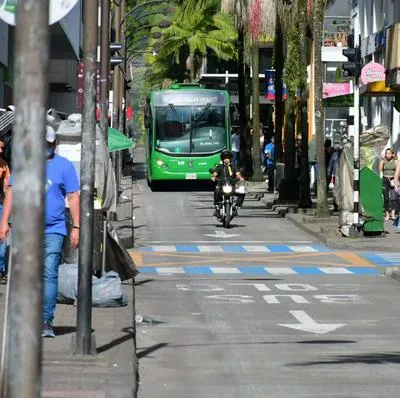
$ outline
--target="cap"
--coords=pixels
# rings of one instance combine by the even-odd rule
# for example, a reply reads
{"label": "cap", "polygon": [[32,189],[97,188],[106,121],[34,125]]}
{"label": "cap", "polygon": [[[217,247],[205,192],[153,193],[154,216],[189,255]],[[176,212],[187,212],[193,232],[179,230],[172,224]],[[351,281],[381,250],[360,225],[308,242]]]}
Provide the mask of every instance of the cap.
{"label": "cap", "polygon": [[56,139],[56,133],[53,127],[49,126],[46,126],[46,141],[49,143],[54,143]]}

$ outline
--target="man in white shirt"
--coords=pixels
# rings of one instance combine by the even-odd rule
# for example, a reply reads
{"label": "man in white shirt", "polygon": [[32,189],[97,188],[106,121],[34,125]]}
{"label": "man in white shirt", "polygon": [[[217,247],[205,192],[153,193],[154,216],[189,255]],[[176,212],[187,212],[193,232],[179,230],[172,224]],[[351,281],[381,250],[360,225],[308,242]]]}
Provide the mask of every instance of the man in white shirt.
{"label": "man in white shirt", "polygon": [[240,148],[240,137],[239,132],[235,127],[233,130],[232,128],[231,145],[231,151],[233,156],[232,163],[235,168],[238,168],[238,164]]}

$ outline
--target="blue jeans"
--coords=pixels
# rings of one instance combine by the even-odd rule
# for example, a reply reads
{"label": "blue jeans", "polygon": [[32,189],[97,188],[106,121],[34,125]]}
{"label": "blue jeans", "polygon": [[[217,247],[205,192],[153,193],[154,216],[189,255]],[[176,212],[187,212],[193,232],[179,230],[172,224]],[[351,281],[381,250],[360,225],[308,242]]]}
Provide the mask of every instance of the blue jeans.
{"label": "blue jeans", "polygon": [[[0,271],[1,273],[5,273],[6,265],[6,249],[7,245],[6,241],[0,241]],[[3,211],[3,205],[4,204],[0,203],[0,219],[1,219]]]}
{"label": "blue jeans", "polygon": [[44,239],[44,294],[43,298],[44,312],[44,321],[52,321],[54,317],[58,290],[58,272],[61,259],[64,240],[64,236],[59,234],[45,234]]}
{"label": "blue jeans", "polygon": [[232,151],[232,157],[233,155],[232,162],[233,166],[236,168],[238,167],[239,153],[240,152]]}

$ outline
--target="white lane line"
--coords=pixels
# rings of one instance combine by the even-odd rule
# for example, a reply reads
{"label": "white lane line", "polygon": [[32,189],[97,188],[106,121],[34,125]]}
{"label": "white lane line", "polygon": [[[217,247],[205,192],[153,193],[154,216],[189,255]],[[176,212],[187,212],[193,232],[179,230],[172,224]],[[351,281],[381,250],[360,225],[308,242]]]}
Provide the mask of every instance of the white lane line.
{"label": "white lane line", "polygon": [[242,247],[248,252],[270,252],[270,251],[267,247],[259,245],[255,246],[253,245],[249,246],[247,245]]}
{"label": "white lane line", "polygon": [[288,246],[288,248],[289,248],[295,252],[316,252],[318,251],[314,248],[310,246]]}
{"label": "white lane line", "polygon": [[284,267],[265,267],[264,269],[269,273],[275,275],[296,274],[298,274],[292,268]]}
{"label": "white lane line", "polygon": [[211,271],[216,274],[239,274],[241,273],[240,270],[234,267],[210,267]]}
{"label": "white lane line", "polygon": [[320,271],[326,274],[351,274],[353,273],[349,270],[345,268],[330,268],[324,267],[322,268],[318,268]]}
{"label": "white lane line", "polygon": [[176,246],[166,245],[162,245],[158,246],[152,246],[152,251],[155,252],[175,252],[177,251]]}
{"label": "white lane line", "polygon": [[162,274],[184,274],[185,272],[183,268],[181,267],[164,267],[160,268],[156,268],[157,273]]}
{"label": "white lane line", "polygon": [[220,246],[211,246],[199,245],[201,246],[197,246],[200,252],[223,252],[223,248]]}

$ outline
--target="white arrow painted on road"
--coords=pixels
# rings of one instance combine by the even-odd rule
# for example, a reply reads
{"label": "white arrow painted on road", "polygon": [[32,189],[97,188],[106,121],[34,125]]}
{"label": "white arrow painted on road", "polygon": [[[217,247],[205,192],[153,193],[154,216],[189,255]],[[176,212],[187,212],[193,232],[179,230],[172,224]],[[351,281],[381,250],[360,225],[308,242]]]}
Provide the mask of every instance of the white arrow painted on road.
{"label": "white arrow painted on road", "polygon": [[278,324],[281,326],[312,333],[319,334],[325,334],[335,330],[346,325],[347,324],[322,324],[318,323],[314,320],[304,311],[288,311],[301,323],[297,324]]}
{"label": "white arrow painted on road", "polygon": [[213,237],[218,238],[224,239],[234,237],[239,236],[239,234],[227,234],[223,231],[215,231],[215,234],[205,234],[205,236]]}

